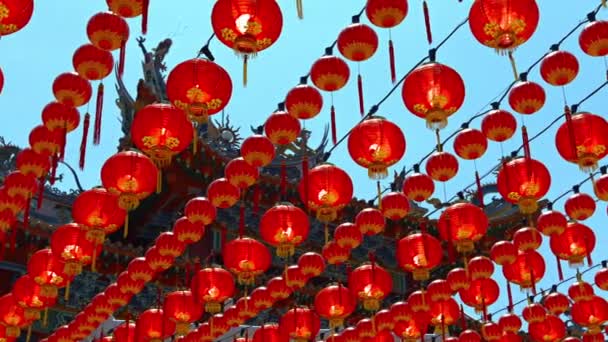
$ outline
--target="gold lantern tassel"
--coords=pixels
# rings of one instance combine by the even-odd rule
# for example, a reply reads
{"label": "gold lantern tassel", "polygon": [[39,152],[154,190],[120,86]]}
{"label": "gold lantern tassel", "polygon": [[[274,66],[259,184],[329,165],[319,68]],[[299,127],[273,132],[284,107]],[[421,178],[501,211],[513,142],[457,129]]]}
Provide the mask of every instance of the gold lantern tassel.
{"label": "gold lantern tassel", "polygon": [[45,327],[47,326],[48,322],[48,307],[45,307],[43,314],[42,326]]}
{"label": "gold lantern tassel", "polygon": [[91,271],[94,272],[96,272],[96,267],[97,249],[98,245],[94,245],[94,247],[92,255]]}
{"label": "gold lantern tassel", "polygon": [[129,214],[127,213],[125,220],[125,221],[123,229],[123,238],[127,238],[128,234],[129,222]]}
{"label": "gold lantern tassel", "polygon": [[160,194],[162,190],[162,171],[159,167],[157,174],[156,194]]}
{"label": "gold lantern tassel", "polygon": [[302,0],[296,0],[296,4],[297,14],[299,19],[303,19],[303,5]]}
{"label": "gold lantern tassel", "polygon": [[508,55],[511,65],[514,77],[514,79],[517,81],[519,79],[519,75],[517,69],[516,63],[512,52],[510,51],[508,54]]}
{"label": "gold lantern tassel", "polygon": [[248,76],[248,61],[249,57],[248,55],[244,55],[243,60],[243,86],[245,87],[247,86]]}
{"label": "gold lantern tassel", "polygon": [[68,282],[65,288],[64,300],[67,301],[69,300],[70,294],[70,282]]}
{"label": "gold lantern tassel", "polygon": [[329,228],[327,223],[326,223],[324,228],[325,240],[325,244],[328,244],[329,240]]}
{"label": "gold lantern tassel", "polygon": [[31,323],[28,327],[26,339],[26,342],[29,342],[31,338],[32,331],[32,327]]}
{"label": "gold lantern tassel", "polygon": [[197,126],[196,124],[193,124],[193,142],[192,140],[193,146],[193,156],[195,156],[198,152],[198,138],[199,140]]}

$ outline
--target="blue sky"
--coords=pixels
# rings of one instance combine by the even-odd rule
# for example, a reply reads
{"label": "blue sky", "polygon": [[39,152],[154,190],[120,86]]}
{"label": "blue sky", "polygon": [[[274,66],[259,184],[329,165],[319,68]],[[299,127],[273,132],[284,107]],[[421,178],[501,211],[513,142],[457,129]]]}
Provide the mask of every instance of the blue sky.
{"label": "blue sky", "polygon": [[[63,1],[37,1],[32,20],[24,30],[1,39],[0,67],[5,75],[5,86],[0,98],[0,110],[4,119],[1,135],[11,142],[25,147],[30,129],[40,123],[40,113],[45,104],[52,100],[51,83],[58,74],[72,70],[71,58],[74,50],[87,41],[85,29],[88,18],[106,7],[104,0],[79,2]],[[350,23],[350,18],[364,6],[365,0],[339,1],[304,0],[304,21],[296,20],[295,1],[283,0],[284,30],[278,42],[250,62],[248,88],[241,86],[241,62],[230,49],[215,40],[210,44],[217,61],[230,72],[235,86],[232,99],[226,110],[232,120],[247,133],[249,125],[259,126],[284,98],[287,91],[298,83],[299,77],[308,73],[310,66],[334,40],[341,29]],[[479,44],[465,25],[438,51],[437,60],[456,69],[463,76],[467,93],[464,105],[451,119],[444,136],[454,131],[473,114],[488,108],[488,104],[505,89],[513,77],[507,58]],[[169,68],[186,59],[194,57],[211,33],[210,15],[212,1],[151,1],[148,40],[149,49],[168,36],[175,41],[166,61]],[[539,26],[531,40],[517,50],[515,54],[520,70],[525,69],[580,21],[600,1],[539,1],[541,17]],[[410,167],[433,148],[434,134],[425,128],[425,123],[404,109],[400,87],[381,107],[377,113],[399,124],[405,132],[408,145],[406,155],[399,165]],[[113,89],[114,78],[105,80],[106,92],[104,117],[101,146],[89,148],[86,170],[78,173],[83,184],[87,189],[99,184],[99,170],[104,160],[116,151],[117,142],[121,134]],[[420,1],[410,1],[409,16],[392,33],[395,44],[398,78],[428,52]],[[585,177],[576,166],[562,160],[553,146],[557,125],[531,144],[532,155],[547,164],[554,178],[548,198],[554,198]],[[572,52],[579,58],[581,70],[577,79],[565,89],[570,103],[576,103],[606,79],[604,60],[584,55],[580,49],[576,34],[562,44],[562,49]],[[365,87],[365,99],[367,108],[384,96],[392,86],[389,76],[387,50],[388,30],[377,29],[381,47],[372,59],[361,64]],[[470,3],[451,0],[429,2],[434,39],[436,44],[468,15]],[[356,94],[356,64],[351,64],[351,79],[348,85],[334,95],[340,137],[360,119]],[[536,67],[528,78],[543,84],[547,94],[547,103],[540,112],[525,118],[530,135],[534,135],[563,111],[561,90],[546,84],[541,80]],[[351,160],[343,143],[333,154],[330,161],[347,170],[357,182],[355,192],[358,197],[371,198],[375,191],[374,182],[367,180],[366,171]],[[141,76],[141,53],[134,39],[139,33],[140,19],[131,19],[131,35],[127,51],[125,81],[134,94],[137,81]],[[456,178],[446,184],[448,198],[473,181],[473,162],[460,161],[460,171]],[[604,227],[606,208],[605,203],[598,203],[597,212],[587,222],[597,234],[599,244],[606,243],[608,236]],[[557,281],[554,260],[545,240],[541,251],[547,258],[547,274],[539,287],[546,288]],[[500,158],[499,144],[491,143],[488,152],[477,164],[480,172],[488,171]],[[320,116],[306,123],[306,127],[313,130],[313,146],[320,136],[324,124],[329,123],[329,110],[327,105]],[[580,109],[605,116],[605,89],[584,104]],[[67,161],[75,167],[78,163],[80,129],[68,137]],[[597,247],[593,255],[595,263],[608,258],[608,250]],[[504,144],[505,153],[519,147],[520,135]],[[62,187],[71,189],[75,185],[68,180]],[[565,276],[573,275],[574,271],[565,266]],[[590,185],[586,184],[581,191],[592,192]],[[442,197],[442,187],[438,186],[436,197]],[[478,128],[481,120],[475,120],[471,126]],[[602,10],[597,17],[605,19],[606,13]],[[561,211],[563,204],[561,200],[555,207]],[[515,298],[524,297],[515,290]],[[498,308],[505,305],[496,304],[490,310]],[[502,108],[509,109],[506,100]],[[452,151],[450,142],[445,149]]]}

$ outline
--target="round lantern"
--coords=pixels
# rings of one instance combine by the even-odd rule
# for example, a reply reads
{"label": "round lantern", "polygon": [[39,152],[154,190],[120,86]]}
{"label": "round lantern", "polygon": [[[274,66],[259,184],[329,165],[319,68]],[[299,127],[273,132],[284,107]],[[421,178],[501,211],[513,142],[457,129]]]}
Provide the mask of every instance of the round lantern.
{"label": "round lantern", "polygon": [[593,185],[595,194],[598,199],[604,201],[608,201],[608,175],[604,174],[602,174],[599,178],[595,179]]}
{"label": "round lantern", "polygon": [[542,241],[542,236],[540,232],[536,228],[528,227],[524,227],[517,230],[513,235],[513,242],[516,248],[520,251],[536,250],[541,247]]}
{"label": "round lantern", "polygon": [[323,106],[323,99],[321,93],[314,87],[305,84],[301,84],[291,89],[288,93],[285,100],[285,107],[288,113],[296,118],[304,120],[314,118],[320,113]]}
{"label": "round lantern", "polygon": [[298,119],[284,111],[277,111],[268,117],[264,125],[265,133],[272,143],[276,145],[287,145],[296,141],[301,131],[301,126]]}
{"label": "round lantern", "polygon": [[378,331],[386,331],[390,332],[395,327],[395,321],[392,313],[390,310],[384,309],[376,313],[372,319]]}
{"label": "round lantern", "polygon": [[544,105],[546,98],[544,90],[539,84],[528,81],[522,81],[513,86],[509,92],[508,100],[511,107],[514,111],[521,114],[530,115],[539,111]]}
{"label": "round lantern", "polygon": [[303,274],[307,276],[314,277],[318,276],[324,272],[326,266],[325,261],[321,255],[317,253],[311,252],[306,253],[302,254],[299,258],[297,263],[301,270]]}
{"label": "round lantern", "polygon": [[149,266],[154,272],[160,272],[164,271],[168,269],[172,266],[175,261],[175,257],[169,253],[163,252],[161,255],[161,251],[155,247],[151,247],[145,254],[146,262]]}
{"label": "round lantern", "polygon": [[387,218],[391,220],[396,221],[400,220],[406,217],[410,210],[410,204],[408,199],[403,193],[399,192],[393,192],[381,197],[381,205],[380,205],[383,215]]}
{"label": "round lantern", "polygon": [[595,200],[589,195],[585,193],[576,193],[567,199],[564,205],[566,212],[570,218],[574,220],[581,221],[585,220],[592,216],[595,211],[596,207]]}
{"label": "round lantern", "polygon": [[228,103],[232,94],[232,82],[228,73],[219,65],[206,59],[195,58],[182,62],[172,69],[167,79],[167,96],[174,106],[185,111],[190,121],[197,123],[206,123],[209,115],[218,114]]}
{"label": "round lantern", "polygon": [[268,309],[272,307],[274,303],[274,298],[270,295],[270,291],[266,287],[262,286],[258,287],[251,292],[250,300],[250,304],[255,308],[253,309],[260,311]]}
{"label": "round lantern", "polygon": [[463,80],[457,72],[449,66],[434,62],[430,62],[417,68],[408,75],[403,83],[402,96],[405,105],[410,112],[419,117],[426,120],[427,127],[434,129],[441,129],[446,126],[448,117],[455,113],[463,105],[465,94],[465,89]]}
{"label": "round lantern", "polygon": [[78,48],[73,55],[73,66],[76,72],[82,77],[90,81],[101,80],[108,76],[113,70],[114,64],[114,60],[110,52],[100,49],[90,44],[85,44]]}
{"label": "round lantern", "polygon": [[353,195],[353,184],[349,175],[343,170],[331,164],[321,164],[308,171],[307,184],[302,180],[299,186],[300,197],[307,207],[315,211],[318,219],[323,222],[327,223],[335,220],[339,210],[349,203]]}
{"label": "round lantern", "polygon": [[479,207],[469,203],[457,203],[447,208],[441,215],[438,222],[438,227],[439,233],[442,239],[451,242],[455,244],[459,252],[468,253],[474,249],[474,243],[480,240],[486,233],[488,226],[488,219],[483,210]]}
{"label": "round lantern", "polygon": [[420,173],[417,164],[415,167],[415,173],[406,176],[403,182],[402,191],[408,199],[418,202],[422,202],[430,198],[434,192],[435,188],[434,184],[433,179],[426,174]]}
{"label": "round lantern", "polygon": [[219,178],[210,183],[207,188],[207,196],[211,202],[215,207],[225,209],[234,206],[239,199],[241,194],[239,188],[235,186],[231,183],[225,178]]}
{"label": "round lantern", "polygon": [[339,225],[334,232],[334,239],[339,246],[351,249],[357,248],[361,244],[363,240],[363,236],[358,226],[355,224],[348,222]]}
{"label": "round lantern", "polygon": [[398,162],[405,155],[406,145],[405,137],[401,129],[395,124],[381,117],[372,117],[360,123],[352,129],[348,138],[348,150],[351,157],[357,164],[368,169],[368,176],[372,179],[385,179],[388,175],[388,168]]}
{"label": "round lantern", "polygon": [[41,178],[47,174],[51,167],[50,162],[48,156],[38,153],[32,149],[28,148],[24,148],[17,154],[16,161],[16,166],[19,171],[25,175],[32,175],[36,178]]}
{"label": "round lantern", "polygon": [[113,332],[113,337],[115,342],[132,342],[136,341],[136,324],[131,322],[127,321],[128,322],[123,323],[115,328]]}
{"label": "round lantern", "polygon": [[187,202],[184,208],[184,214],[188,219],[188,220],[194,224],[201,224],[207,226],[211,224],[215,219],[217,214],[215,206],[211,202],[210,200],[205,197],[196,197]]}
{"label": "round lantern", "polygon": [[467,160],[474,160],[482,157],[485,153],[487,149],[487,139],[483,132],[476,129],[466,128],[456,135],[453,145],[455,153],[461,158]]}
{"label": "round lantern", "polygon": [[544,81],[554,86],[563,86],[568,84],[574,80],[578,74],[579,70],[579,64],[577,58],[572,53],[565,51],[554,51],[545,56],[542,61],[540,67],[540,74]]}
{"label": "round lantern", "polygon": [[459,341],[464,342],[481,342],[481,337],[478,332],[477,332],[473,330],[464,330],[459,336]]}
{"label": "round lantern", "polygon": [[537,219],[537,228],[543,235],[547,236],[551,236],[562,233],[566,229],[567,225],[567,220],[565,216],[560,212],[550,210],[541,214]]}
{"label": "round lantern", "polygon": [[32,323],[26,318],[25,309],[18,305],[15,297],[10,293],[0,297],[0,325],[4,325],[6,336],[10,338],[19,338],[21,328]]}
{"label": "round lantern", "polygon": [[548,312],[554,315],[558,316],[566,312],[570,307],[570,302],[567,296],[561,293],[557,292],[553,292],[543,298],[543,304],[546,308]]}
{"label": "round lantern", "polygon": [[581,279],[579,274],[577,281],[572,284],[568,289],[568,296],[575,302],[587,301],[592,299],[594,295],[594,289],[592,285],[586,282]]}
{"label": "round lantern", "polygon": [[366,15],[373,25],[383,28],[392,28],[400,24],[405,18],[408,12],[408,4],[406,0],[368,0],[366,8]]}
{"label": "round lantern", "polygon": [[182,217],[175,221],[173,228],[173,233],[176,237],[179,242],[186,244],[193,244],[201,240],[205,233],[205,226],[201,224],[192,223],[187,217]]}
{"label": "round lantern", "polygon": [[136,326],[137,336],[151,342],[161,342],[173,335],[176,329],[175,323],[171,320],[167,319],[166,313],[161,309],[149,309],[145,311],[138,317]]}
{"label": "round lantern", "polygon": [[428,328],[428,320],[426,315],[416,315],[412,320],[396,322],[395,327],[393,330],[394,334],[405,341],[419,341],[425,335]]}
{"label": "round lantern", "polygon": [[398,241],[396,255],[398,265],[407,271],[412,272],[415,280],[419,281],[429,279],[430,274],[430,270],[439,265],[442,259],[441,246],[440,242],[431,235],[424,233],[415,233],[407,236]]}
{"label": "round lantern", "polygon": [[263,167],[269,165],[275,157],[275,147],[271,141],[266,137],[262,135],[252,135],[243,141],[241,145],[241,156],[250,164],[255,167]]}
{"label": "round lantern", "polygon": [[38,190],[39,186],[35,179],[33,175],[24,174],[19,171],[13,171],[4,177],[4,186],[3,188],[8,196],[15,197],[24,202],[28,202],[35,195]]}
{"label": "round lantern", "polygon": [[522,322],[520,318],[516,315],[512,313],[507,313],[500,317],[498,323],[500,327],[504,332],[518,334],[522,326]]}
{"label": "round lantern", "polygon": [[286,268],[283,273],[283,277],[287,286],[291,288],[294,292],[303,288],[306,284],[309,278],[302,273],[298,265],[293,265]]}
{"label": "round lantern", "polygon": [[455,268],[447,273],[446,279],[451,288],[453,292],[456,292],[469,287],[469,279],[468,272],[463,268]]}
{"label": "round lantern", "polygon": [[272,323],[262,325],[259,329],[256,329],[253,335],[252,342],[280,342],[282,339],[279,326],[280,325]]}
{"label": "round lantern", "polygon": [[69,276],[74,276],[80,274],[82,270],[82,266],[90,264],[97,253],[101,250],[101,246],[95,245],[90,241],[86,239],[86,232],[80,228],[78,224],[72,223],[58,227],[53,233],[51,237],[51,247],[53,254],[66,263],[64,271]]}
{"label": "round lantern", "polygon": [[524,252],[519,252],[516,260],[511,264],[503,266],[503,274],[507,280],[520,286],[521,290],[532,289],[535,293],[535,285],[544,277],[545,271],[545,262],[542,256],[537,252],[533,250],[531,250]]}
{"label": "round lantern", "polygon": [[448,326],[455,324],[460,317],[460,309],[459,305],[454,298],[448,298],[447,300],[437,301],[432,302],[430,308],[431,321],[429,322],[433,325],[441,329],[440,331],[448,328]]}
{"label": "round lantern", "polygon": [[34,321],[40,319],[40,310],[54,306],[57,298],[56,296],[52,297],[46,296],[41,286],[37,284],[31,276],[26,275],[19,278],[13,285],[12,294],[18,305],[25,309],[25,316],[27,320]]}
{"label": "round lantern", "polygon": [[518,253],[517,249],[513,243],[509,241],[497,241],[492,247],[490,251],[490,256],[493,261],[497,264],[502,266],[507,265],[513,263],[516,259]]}
{"label": "round lantern", "polygon": [[499,295],[499,287],[495,280],[488,278],[483,278],[471,281],[469,288],[464,289],[459,292],[462,302],[467,305],[474,308],[478,312],[486,312],[487,307],[495,303]]}
{"label": "round lantern", "polygon": [[171,232],[166,232],[159,235],[156,239],[154,243],[155,246],[161,255],[162,256],[168,256],[176,258],[182,255],[185,250],[186,246],[185,244],[178,240],[176,236]]}
{"label": "round lantern", "polygon": [[137,148],[143,152],[151,158],[160,169],[170,164],[173,156],[182,152],[189,146],[193,138],[193,131],[186,117],[182,111],[172,105],[155,103],[147,106],[140,110],[136,113],[131,126],[131,139]]}
{"label": "round lantern", "polygon": [[357,304],[356,300],[352,295],[348,288],[340,284],[335,285],[330,285],[317,292],[314,303],[316,312],[323,318],[328,320],[331,331],[342,326],[344,319],[350,315],[355,309]]}
{"label": "round lantern", "polygon": [[276,301],[287,299],[292,294],[292,290],[286,283],[285,279],[282,277],[276,277],[267,282],[267,288],[271,298]]}
{"label": "round lantern", "polygon": [[433,301],[443,301],[449,299],[452,295],[452,291],[447,280],[438,279],[431,282],[427,287],[427,293],[429,298]]}
{"label": "round lantern", "polygon": [[517,128],[517,123],[515,117],[510,113],[506,111],[498,109],[495,109],[486,114],[483,119],[481,125],[482,132],[485,134],[488,139],[497,142],[503,142],[511,138],[514,134]]}
{"label": "round lantern", "polygon": [[591,254],[595,247],[596,239],[594,232],[587,226],[577,222],[571,222],[564,231],[560,234],[552,236],[550,242],[551,251],[561,260],[567,260],[572,267],[577,267],[583,264],[583,260]]}
{"label": "round lantern", "polygon": [[141,25],[142,33],[145,34],[147,33],[148,22],[149,0],[106,0],[110,11],[124,18],[133,18],[142,15],[142,21]]}
{"label": "round lantern", "polygon": [[481,326],[481,331],[483,338],[487,341],[498,341],[501,337],[503,334],[502,330],[499,325],[493,322],[487,322]]}
{"label": "round lantern", "polygon": [[469,260],[468,264],[468,268],[469,274],[472,280],[492,277],[494,270],[494,265],[491,259],[487,257],[483,256],[477,256]]}
{"label": "round lantern", "polygon": [[221,311],[221,306],[223,302],[234,294],[235,288],[234,280],[230,272],[218,267],[210,267],[198,271],[193,278],[191,285],[192,292],[199,303],[205,305],[205,311],[212,314],[216,313]]}
{"label": "round lantern", "polygon": [[310,73],[311,80],[315,86],[321,90],[331,92],[339,90],[345,86],[350,76],[350,71],[345,61],[339,57],[327,55],[322,57],[313,63]]}
{"label": "round lantern", "polygon": [[245,285],[253,285],[255,277],[265,272],[270,267],[271,261],[271,256],[266,246],[254,239],[247,237],[241,237],[228,242],[223,249],[223,260],[227,269],[237,275],[238,282]]}
{"label": "round lantern", "polygon": [[441,182],[446,182],[453,178],[457,174],[459,167],[458,160],[451,154],[447,152],[434,152],[428,159],[426,165],[426,172],[433,180]]}
{"label": "round lantern", "polygon": [[128,24],[122,17],[110,12],[99,12],[89,19],[87,26],[87,35],[91,43],[97,48],[108,51],[112,51],[120,49],[120,56],[118,68],[118,72],[121,76],[124,70],[125,52],[125,47],[130,33]]}
{"label": "round lantern", "polygon": [[393,281],[391,275],[383,268],[374,262],[372,260],[372,263],[361,266],[352,271],[348,277],[348,284],[352,293],[363,302],[363,306],[366,310],[373,311],[378,311],[382,300],[392,292]]}
{"label": "round lantern", "polygon": [[0,36],[7,36],[20,30],[28,24],[32,16],[34,8],[34,4],[33,0],[3,0],[0,4],[0,11],[2,14],[0,25]]}
{"label": "round lantern", "polygon": [[7,189],[3,186],[0,190],[0,211],[9,210],[13,215],[17,215],[29,205],[24,197],[18,196],[13,197],[9,195]]}
{"label": "round lantern", "polygon": [[349,260],[351,255],[352,250],[346,247],[341,247],[334,241],[325,244],[322,250],[322,256],[326,259],[328,264],[333,265],[339,265]]}
{"label": "round lantern", "polygon": [[595,278],[595,284],[601,289],[605,291],[608,291],[608,268],[605,267],[596,273],[594,280]]}
{"label": "round lantern", "polygon": [[92,89],[90,84],[87,80],[76,73],[70,72],[72,73],[63,73],[56,77],[52,86],[53,94],[58,102],[71,107],[79,107],[89,102],[92,95]]}
{"label": "round lantern", "polygon": [[29,260],[27,266],[27,271],[36,283],[41,286],[41,296],[51,298],[56,297],[58,292],[58,288],[65,286],[68,281],[71,281],[72,277],[65,274],[65,264],[61,259],[54,257],[52,251],[49,249],[42,249],[32,255]]}
{"label": "round lantern", "polygon": [[608,122],[603,118],[597,115],[589,113],[579,113],[571,117],[570,123],[566,122],[561,125],[558,130],[555,137],[555,143],[559,153],[565,160],[579,165],[580,169],[586,171],[592,171],[596,169],[598,161],[604,158],[608,153],[608,138],[601,132],[608,128]]}
{"label": "round lantern", "polygon": [[536,29],[539,21],[539,9],[535,0],[526,0],[513,3],[508,0],[483,0],[479,1],[475,1],[471,7],[469,14],[469,25],[474,37],[482,44],[498,51],[511,51],[527,41],[532,36]]}
{"label": "round lantern", "polygon": [[238,157],[233,159],[227,163],[224,169],[224,173],[227,180],[233,185],[244,191],[249,187],[255,184],[259,177],[259,173],[258,169],[254,167],[245,161],[242,157]]}
{"label": "round lantern", "polygon": [[282,336],[295,342],[305,342],[309,341],[315,337],[319,331],[320,327],[320,320],[316,313],[311,309],[304,307],[297,308],[294,308],[288,311],[281,317],[279,327]]}
{"label": "round lantern", "polygon": [[404,321],[408,321],[412,320],[413,316],[413,313],[408,303],[403,301],[399,301],[392,304],[390,308],[390,312],[392,313],[395,322]]}
{"label": "round lantern", "polygon": [[589,301],[581,301],[573,304],[571,311],[572,318],[575,323],[588,329],[592,333],[599,333],[602,325],[604,323],[608,320],[608,303],[602,297],[594,296]]}
{"label": "round lantern", "polygon": [[[44,125],[50,130],[60,130],[64,136],[78,127],[80,120],[80,116],[78,110],[73,107],[57,102],[51,102],[44,107],[42,111],[42,120]],[[65,145],[65,140],[62,144]],[[63,150],[64,146],[61,147]]]}
{"label": "round lantern", "polygon": [[584,27],[579,36],[579,45],[581,48],[588,56],[599,57],[608,55],[608,21],[599,20],[601,21],[593,21]]}
{"label": "round lantern", "polygon": [[337,47],[341,54],[347,59],[351,61],[359,62],[367,60],[373,56],[378,48],[378,38],[374,30],[370,26],[359,23],[354,23],[342,30],[339,35],[337,41]]}
{"label": "round lantern", "polygon": [[384,230],[386,222],[383,214],[380,210],[373,208],[366,208],[361,211],[356,215],[355,219],[355,223],[359,228],[362,234],[369,235],[367,236],[374,235],[381,233]]}
{"label": "round lantern", "polygon": [[190,324],[200,319],[203,313],[202,306],[197,305],[193,305],[194,301],[194,296],[191,291],[177,291],[169,293],[165,296],[163,304],[163,310],[165,317],[176,324],[176,334],[182,336],[188,333],[190,329]]}
{"label": "round lantern", "polygon": [[29,136],[29,143],[32,149],[37,153],[47,157],[52,156],[53,158],[53,163],[51,166],[52,169],[56,168],[57,163],[56,158],[56,154],[59,153],[61,147],[64,142],[64,136],[60,130],[51,131],[43,125],[39,125],[32,129]]}
{"label": "round lantern", "polygon": [[140,258],[135,258],[130,261],[127,267],[127,272],[132,280],[137,281],[141,281],[148,282],[152,280],[156,273],[149,265],[145,258],[139,257]]}
{"label": "round lantern", "polygon": [[504,164],[498,174],[497,181],[497,186],[500,194],[508,202],[519,205],[520,211],[525,214],[533,213],[538,210],[538,205],[537,201],[548,193],[551,182],[551,177],[549,172],[545,165],[535,159],[518,158]]}

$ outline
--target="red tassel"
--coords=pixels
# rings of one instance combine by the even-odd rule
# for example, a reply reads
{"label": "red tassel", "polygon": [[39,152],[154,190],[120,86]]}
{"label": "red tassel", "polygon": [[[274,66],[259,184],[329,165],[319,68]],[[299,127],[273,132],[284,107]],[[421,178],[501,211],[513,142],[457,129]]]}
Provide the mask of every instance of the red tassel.
{"label": "red tassel", "polygon": [[94,127],[93,140],[93,145],[99,145],[100,143],[101,126],[102,118],[103,107],[104,93],[104,86],[101,82],[98,87],[97,94],[96,110],[95,117]]}
{"label": "red tassel", "polygon": [[118,70],[119,76],[122,76],[124,73],[124,68],[126,52],[126,40],[123,40],[121,46],[120,50],[119,61]]}
{"label": "red tassel", "polygon": [[90,114],[86,112],[83,124],[83,130],[81,143],[80,148],[79,169],[83,170],[85,166],[85,164],[86,150],[88,137],[88,133],[90,124]]}
{"label": "red tassel", "polygon": [[570,143],[572,151],[570,152],[574,155],[572,156],[577,156],[578,154],[576,148],[576,138],[572,121],[572,117],[571,112],[569,106],[565,106],[564,111],[565,111],[565,115],[567,126],[568,131],[570,139]]}
{"label": "red tassel", "polygon": [[532,285],[532,294],[535,295],[537,294],[536,287],[536,279],[534,274],[534,270],[532,269],[530,269],[530,278]]}
{"label": "red tassel", "polygon": [[556,256],[556,260],[557,266],[558,271],[559,281],[563,281],[564,279],[564,277],[561,262],[558,256]]}
{"label": "red tassel", "polygon": [[526,126],[522,126],[522,135],[523,141],[524,155],[526,159],[530,159],[531,158],[531,154],[530,150],[528,134]]}
{"label": "red tassel", "polygon": [[363,93],[363,83],[361,74],[358,74],[357,82],[358,86],[359,106],[361,116],[364,116],[365,113]]}
{"label": "red tassel", "polygon": [[390,39],[389,42],[389,61],[390,65],[391,79],[392,83],[396,83],[396,74],[395,59],[394,48],[392,39]]}
{"label": "red tassel", "polygon": [[143,5],[142,3],[143,8],[142,15],[142,34],[147,34],[148,26],[149,3],[149,0],[143,0]]}
{"label": "red tassel", "polygon": [[44,186],[45,182],[45,178],[43,177],[42,176],[39,180],[39,187],[37,199],[37,209],[40,209],[42,205],[44,195],[44,191],[45,187]]}
{"label": "red tassel", "polygon": [[432,44],[432,36],[430,18],[427,2],[425,0],[423,3],[423,9],[425,22],[425,26],[426,30],[427,40],[429,44]]}
{"label": "red tassel", "polygon": [[50,185],[54,185],[56,178],[56,173],[58,165],[58,157],[56,154],[51,157],[52,158],[51,165],[51,176],[49,181]]}
{"label": "red tassel", "polygon": [[331,110],[331,125],[332,141],[335,146],[337,143],[337,138],[336,119],[335,108],[333,104],[332,103]]}
{"label": "red tassel", "polygon": [[468,329],[467,324],[466,317],[464,311],[463,305],[461,303],[460,307],[461,317],[461,327],[463,331]]}
{"label": "red tassel", "polygon": [[482,187],[481,182],[479,175],[477,171],[475,171],[475,176],[477,188],[477,195],[479,203],[479,205],[481,208],[485,208],[484,201],[484,195]]}
{"label": "red tassel", "polygon": [[61,138],[60,145],[59,160],[62,161],[63,161],[65,156],[65,152],[67,141],[67,131],[64,127],[62,130],[61,128]]}
{"label": "red tassel", "polygon": [[281,196],[285,197],[287,190],[286,191],[287,186],[287,170],[286,165],[284,160],[281,161],[280,176],[280,190]]}
{"label": "red tassel", "polygon": [[589,267],[591,267],[593,265],[591,256],[591,252],[592,248],[590,248],[589,243],[587,238],[585,238],[585,246],[587,254],[587,262]]}
{"label": "red tassel", "polygon": [[513,302],[512,291],[511,286],[509,281],[507,279],[507,285],[508,303],[508,310],[511,314],[513,310]]}
{"label": "red tassel", "polygon": [[242,238],[245,233],[245,207],[242,203],[239,209],[239,234]]}

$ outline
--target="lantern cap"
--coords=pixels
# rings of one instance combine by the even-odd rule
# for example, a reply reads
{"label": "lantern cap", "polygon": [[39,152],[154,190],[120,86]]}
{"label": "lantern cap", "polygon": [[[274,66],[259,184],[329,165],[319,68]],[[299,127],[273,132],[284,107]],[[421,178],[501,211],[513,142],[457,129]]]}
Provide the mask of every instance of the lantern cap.
{"label": "lantern cap", "polygon": [[357,24],[360,23],[360,15],[355,15],[353,16],[352,17],[352,22],[353,24]]}
{"label": "lantern cap", "polygon": [[299,85],[300,83],[300,85],[304,85],[307,84],[308,80],[308,76],[309,75],[300,77]]}
{"label": "lantern cap", "polygon": [[528,80],[528,73],[526,72],[522,72],[524,73],[520,73],[519,78],[520,81],[525,82]]}
{"label": "lantern cap", "polygon": [[493,102],[492,101],[491,106],[493,110],[498,110],[500,106],[500,102]]}
{"label": "lantern cap", "polygon": [[414,164],[413,167],[414,172],[419,173],[420,173],[420,164]]}
{"label": "lantern cap", "polygon": [[430,62],[435,62],[436,60],[436,54],[437,50],[434,48],[433,48],[429,50],[428,55]]}
{"label": "lantern cap", "polygon": [[608,170],[608,166],[601,166],[600,168],[600,172],[602,175],[606,174]]}
{"label": "lantern cap", "polygon": [[463,130],[466,129],[470,128],[469,127],[469,123],[467,122],[466,122],[462,124],[461,127]]}
{"label": "lantern cap", "polygon": [[547,206],[546,206],[548,210],[553,210],[553,202],[549,202],[551,201],[547,202]]}
{"label": "lantern cap", "polygon": [[554,44],[550,46],[550,51],[554,52],[559,50],[559,46],[560,48],[559,44]]}
{"label": "lantern cap", "polygon": [[593,22],[596,21],[596,12],[594,11],[591,12],[587,14],[587,19],[589,22]]}
{"label": "lantern cap", "polygon": [[579,185],[575,185],[572,187],[572,191],[576,194],[578,194],[580,191],[580,187]]}
{"label": "lantern cap", "polygon": [[277,107],[278,109],[276,110],[281,111],[285,111],[285,102],[281,102],[279,103],[278,103]]}
{"label": "lantern cap", "polygon": [[325,56],[329,56],[333,55],[333,46],[329,46],[331,47],[326,47],[325,50]]}

